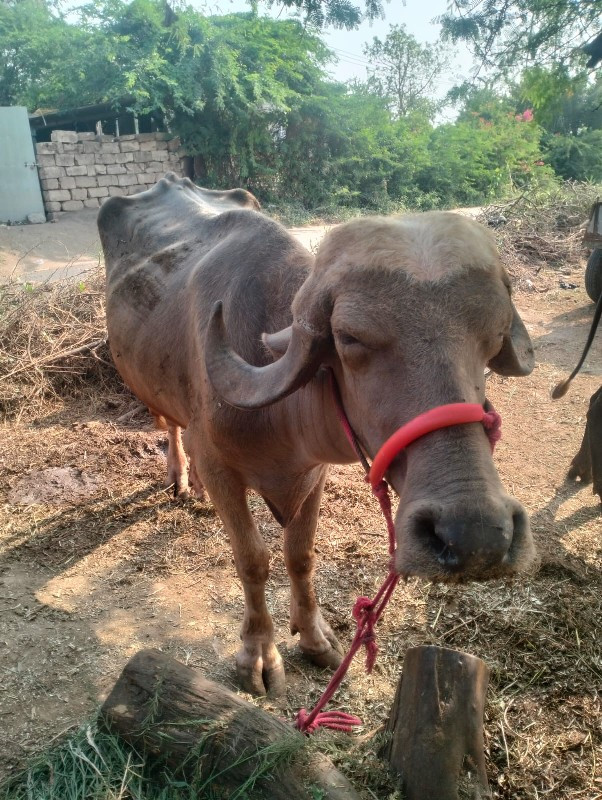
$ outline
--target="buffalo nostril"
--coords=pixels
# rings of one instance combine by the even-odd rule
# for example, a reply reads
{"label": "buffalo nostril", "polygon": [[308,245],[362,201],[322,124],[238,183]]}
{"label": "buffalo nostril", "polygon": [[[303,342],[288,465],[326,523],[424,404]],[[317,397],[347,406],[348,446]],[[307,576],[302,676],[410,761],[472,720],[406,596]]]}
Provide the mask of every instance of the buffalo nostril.
{"label": "buffalo nostril", "polygon": [[449,570],[459,569],[462,565],[457,553],[452,550],[450,546],[444,545],[442,550],[437,555],[437,559],[440,565]]}
{"label": "buffalo nostril", "polygon": [[414,523],[414,533],[417,537],[424,547],[428,548],[435,556],[440,565],[447,569],[452,570],[460,566],[460,559],[449,543],[445,541],[438,535],[436,522],[431,515],[425,514],[415,518]]}
{"label": "buffalo nostril", "polygon": [[481,580],[523,570],[531,564],[535,556],[535,550],[530,531],[528,515],[517,502],[501,497],[474,505],[469,502],[446,505],[441,503],[414,503],[397,522],[399,542],[396,563],[400,574],[417,575],[427,578],[455,580],[461,578]]}
{"label": "buffalo nostril", "polygon": [[480,509],[478,515],[467,511],[465,515],[460,515],[456,512],[448,516],[442,509],[437,513],[428,509],[413,518],[412,534],[425,552],[447,573],[476,573],[504,567],[512,560],[512,547],[516,539],[520,539],[525,526],[524,514],[495,511],[486,516]]}

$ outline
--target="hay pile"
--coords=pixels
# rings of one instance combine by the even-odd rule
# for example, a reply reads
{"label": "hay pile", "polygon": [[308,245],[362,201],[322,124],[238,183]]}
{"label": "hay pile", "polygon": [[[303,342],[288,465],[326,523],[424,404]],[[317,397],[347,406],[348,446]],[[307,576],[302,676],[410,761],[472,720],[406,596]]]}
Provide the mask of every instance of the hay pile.
{"label": "hay pile", "polygon": [[589,218],[591,206],[602,193],[602,186],[568,183],[543,195],[530,195],[527,191],[509,203],[487,206],[477,220],[494,229],[503,260],[516,288],[545,290],[550,287],[550,277],[546,280],[540,273],[543,269],[560,271],[582,266],[589,252],[582,240],[585,226]]}
{"label": "hay pile", "polygon": [[75,280],[67,279],[53,283],[45,282],[37,286],[12,282],[0,286],[0,413],[4,419],[39,415],[45,406],[55,400],[108,392],[112,394],[123,392],[123,385],[113,366],[107,342],[104,303],[104,273],[98,267]]}

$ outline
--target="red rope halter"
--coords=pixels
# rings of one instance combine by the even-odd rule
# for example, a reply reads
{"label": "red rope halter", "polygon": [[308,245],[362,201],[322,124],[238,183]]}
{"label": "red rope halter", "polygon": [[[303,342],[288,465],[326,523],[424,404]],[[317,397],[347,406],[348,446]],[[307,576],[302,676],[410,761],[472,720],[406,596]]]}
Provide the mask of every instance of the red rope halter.
{"label": "red rope halter", "polygon": [[345,412],[340,392],[334,373],[330,371],[331,384],[338,417],[349,441],[366,471],[366,478],[379,502],[388,529],[390,562],[388,575],[373,599],[362,596],[356,600],[352,613],[356,623],[356,631],[348,652],[333,675],[326,688],[311,712],[307,712],[305,708],[300,709],[295,719],[295,725],[300,731],[311,734],[320,726],[351,733],[352,727],[363,724],[359,718],[341,711],[321,712],[340,685],[357,651],[363,644],[366,648],[366,672],[371,672],[377,657],[378,648],[374,629],[393,593],[399,579],[394,569],[394,557],[396,546],[395,530],[388,487],[384,475],[394,458],[411,443],[430,432],[454,425],[481,422],[489,438],[492,451],[501,437],[501,417],[489,403],[487,412],[480,404],[456,403],[440,406],[421,414],[400,428],[385,442],[376,455],[371,468]]}

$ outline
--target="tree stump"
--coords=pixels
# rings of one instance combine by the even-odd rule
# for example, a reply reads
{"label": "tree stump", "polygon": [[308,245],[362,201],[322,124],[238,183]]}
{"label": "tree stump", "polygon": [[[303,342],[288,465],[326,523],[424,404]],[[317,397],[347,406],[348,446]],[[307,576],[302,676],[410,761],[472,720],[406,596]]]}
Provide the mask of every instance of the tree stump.
{"label": "tree stump", "polygon": [[490,670],[481,659],[459,651],[431,646],[421,646],[407,650],[402,674],[386,728],[390,737],[381,754],[399,776],[405,800],[484,800],[491,797],[485,768],[483,726],[485,700]]}
{"label": "tree stump", "polygon": [[109,729],[146,754],[152,754],[172,769],[174,773],[194,782],[200,791],[205,781],[224,798],[231,797],[243,786],[247,787],[247,796],[277,800],[359,800],[359,796],[344,776],[336,770],[330,760],[307,747],[307,738],[284,721],[245,701],[229,690],[205,678],[197,671],[156,650],[149,649],[138,652],[128,663],[101,709],[102,718]]}

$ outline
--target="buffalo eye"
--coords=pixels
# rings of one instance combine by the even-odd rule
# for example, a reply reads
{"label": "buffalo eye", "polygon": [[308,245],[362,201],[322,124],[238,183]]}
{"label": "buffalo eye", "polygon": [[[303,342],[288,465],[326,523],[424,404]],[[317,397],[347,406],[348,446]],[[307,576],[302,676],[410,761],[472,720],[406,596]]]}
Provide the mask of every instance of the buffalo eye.
{"label": "buffalo eye", "polygon": [[362,344],[357,338],[350,334],[343,332],[338,332],[337,337],[340,343],[345,346],[349,346],[357,344]]}

